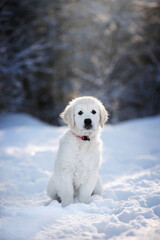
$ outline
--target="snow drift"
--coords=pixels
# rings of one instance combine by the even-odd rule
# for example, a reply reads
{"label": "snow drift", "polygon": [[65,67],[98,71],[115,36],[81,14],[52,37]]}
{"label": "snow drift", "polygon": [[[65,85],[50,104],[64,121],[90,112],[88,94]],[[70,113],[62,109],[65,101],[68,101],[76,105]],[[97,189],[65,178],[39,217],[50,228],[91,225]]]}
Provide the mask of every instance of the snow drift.
{"label": "snow drift", "polygon": [[48,199],[46,195],[46,186],[53,168],[53,163],[58,146],[58,139],[65,128],[52,127],[43,123],[24,114],[8,114],[0,116],[0,223],[0,239],[5,240],[25,240],[30,239],[34,240],[63,239],[104,239],[151,239],[158,240],[160,237],[160,135],[160,116],[125,122],[115,126],[106,126],[102,132],[102,139],[104,144],[103,161],[100,172],[103,181],[104,189],[103,197],[96,196],[92,196],[89,205],[83,204],[76,201],[64,209],[58,202],[54,201],[47,207],[43,205]]}

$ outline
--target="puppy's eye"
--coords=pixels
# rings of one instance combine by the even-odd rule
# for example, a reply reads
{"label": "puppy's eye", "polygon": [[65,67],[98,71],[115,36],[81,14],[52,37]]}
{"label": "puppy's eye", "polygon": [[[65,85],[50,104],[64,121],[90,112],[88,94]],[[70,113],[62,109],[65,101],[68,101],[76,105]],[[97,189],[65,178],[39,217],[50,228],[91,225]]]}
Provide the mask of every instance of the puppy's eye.
{"label": "puppy's eye", "polygon": [[81,115],[84,113],[81,111],[79,111],[78,114]]}
{"label": "puppy's eye", "polygon": [[96,111],[94,110],[92,110],[92,114],[96,114]]}

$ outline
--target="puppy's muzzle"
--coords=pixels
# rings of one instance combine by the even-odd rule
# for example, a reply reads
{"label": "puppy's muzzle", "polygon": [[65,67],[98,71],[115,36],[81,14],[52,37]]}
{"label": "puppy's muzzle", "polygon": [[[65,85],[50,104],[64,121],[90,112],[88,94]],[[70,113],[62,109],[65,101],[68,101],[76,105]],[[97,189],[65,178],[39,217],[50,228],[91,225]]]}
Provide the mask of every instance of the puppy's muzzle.
{"label": "puppy's muzzle", "polygon": [[92,128],[92,120],[90,119],[85,119],[84,122],[84,128],[88,130]]}

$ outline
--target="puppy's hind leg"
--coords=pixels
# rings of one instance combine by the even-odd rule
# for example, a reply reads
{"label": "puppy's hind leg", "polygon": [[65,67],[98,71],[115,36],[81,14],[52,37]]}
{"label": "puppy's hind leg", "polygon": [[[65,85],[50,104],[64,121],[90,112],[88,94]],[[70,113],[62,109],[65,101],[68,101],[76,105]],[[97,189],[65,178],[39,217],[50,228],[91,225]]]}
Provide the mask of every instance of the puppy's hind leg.
{"label": "puppy's hind leg", "polygon": [[94,194],[99,195],[101,196],[103,192],[103,188],[102,181],[99,175],[98,176],[97,181],[94,189],[92,195]]}
{"label": "puppy's hind leg", "polygon": [[52,175],[48,183],[47,189],[47,193],[49,197],[53,200],[57,200],[57,194],[55,185],[54,176],[55,175]]}

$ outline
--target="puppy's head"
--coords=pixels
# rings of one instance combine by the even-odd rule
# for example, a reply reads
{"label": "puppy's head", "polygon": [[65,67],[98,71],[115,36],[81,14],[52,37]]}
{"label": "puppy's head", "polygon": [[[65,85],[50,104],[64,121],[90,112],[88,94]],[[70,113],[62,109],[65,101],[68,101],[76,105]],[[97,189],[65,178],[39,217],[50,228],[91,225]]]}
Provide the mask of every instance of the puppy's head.
{"label": "puppy's head", "polygon": [[71,101],[67,107],[65,108],[64,112],[60,114],[61,117],[65,123],[69,125],[72,130],[76,132],[81,132],[82,134],[86,134],[92,132],[94,132],[98,130],[99,126],[103,127],[105,122],[108,120],[108,113],[102,103],[97,99],[93,97],[80,97]]}

